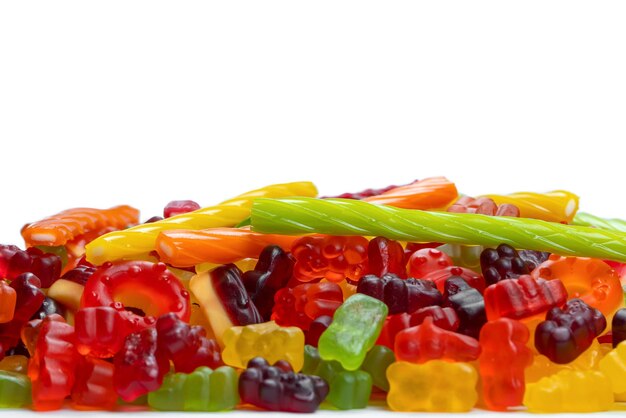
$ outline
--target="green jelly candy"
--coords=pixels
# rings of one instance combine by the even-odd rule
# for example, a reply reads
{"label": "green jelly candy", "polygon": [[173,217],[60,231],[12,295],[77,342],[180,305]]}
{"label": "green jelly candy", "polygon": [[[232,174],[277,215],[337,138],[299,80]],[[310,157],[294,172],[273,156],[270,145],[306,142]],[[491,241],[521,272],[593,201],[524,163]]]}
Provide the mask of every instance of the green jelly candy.
{"label": "green jelly candy", "polygon": [[0,408],[17,408],[31,404],[31,383],[29,378],[25,375],[18,373],[7,371],[0,371]]}
{"label": "green jelly candy", "polygon": [[336,374],[330,382],[330,390],[326,400],[328,402],[339,409],[345,410],[352,409],[359,409],[367,407],[372,388],[372,377],[366,372],[358,370],[356,371],[343,371]]}
{"label": "green jelly candy", "polygon": [[184,385],[187,379],[187,375],[182,373],[168,373],[164,378],[162,385],[159,389],[148,394],[148,402],[149,406],[155,409],[163,411],[182,411],[184,404]]}
{"label": "green jelly candy", "polygon": [[315,374],[315,372],[321,360],[318,350],[314,347],[310,345],[305,345],[304,350],[304,363],[302,368],[301,373],[309,375]]}
{"label": "green jelly candy", "polygon": [[388,308],[383,302],[363,294],[355,294],[346,300],[335,312],[332,323],[321,335],[318,344],[318,348],[321,358],[325,360],[338,360],[346,370],[357,370],[365,358],[367,351],[373,347],[379,335],[388,312]]}
{"label": "green jelly candy", "polygon": [[389,383],[386,374],[387,367],[391,364],[396,361],[394,353],[392,350],[385,346],[379,345],[375,345],[368,353],[361,367],[361,370],[366,371],[372,378],[373,385],[382,390],[388,392],[389,390]]}
{"label": "green jelly candy", "polygon": [[148,394],[148,403],[154,409],[166,411],[203,411],[208,412],[232,409],[239,403],[238,384],[238,377],[236,372],[232,367],[224,366],[213,371],[207,367],[200,367],[190,374],[176,373],[171,373],[166,376],[160,389]]}
{"label": "green jelly candy", "polygon": [[238,375],[233,367],[223,366],[213,371],[207,367],[200,367],[188,376],[185,386],[184,411],[220,411],[232,409],[239,403],[238,382]]}
{"label": "green jelly candy", "polygon": [[346,371],[345,370],[338,361],[328,361],[322,360],[313,374],[318,376],[330,383],[335,376],[337,374],[341,372]]}
{"label": "green jelly candy", "polygon": [[477,272],[481,272],[480,255],[485,248],[485,247],[477,245],[446,244],[436,248],[451,257],[454,263],[454,266],[458,266],[467,268]]}

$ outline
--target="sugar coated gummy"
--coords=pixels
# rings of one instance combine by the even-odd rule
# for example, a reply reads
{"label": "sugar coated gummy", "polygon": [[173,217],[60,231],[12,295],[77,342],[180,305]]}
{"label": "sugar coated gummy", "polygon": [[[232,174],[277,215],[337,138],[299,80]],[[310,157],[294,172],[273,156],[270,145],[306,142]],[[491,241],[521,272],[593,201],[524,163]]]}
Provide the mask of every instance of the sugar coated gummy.
{"label": "sugar coated gummy", "polygon": [[25,225],[21,231],[25,246],[0,243],[0,408],[27,408],[37,411],[64,409],[118,411],[220,412],[229,410],[314,413],[320,409],[355,410],[376,406],[399,412],[525,411],[535,413],[620,411],[626,401],[626,222],[578,212],[579,197],[569,191],[460,195],[455,184],[444,177],[430,177],[399,186],[375,187],[334,197],[317,198],[317,188],[307,181],[269,185],[205,207],[191,200],[171,200],[161,214],[140,223],[138,209],[123,205],[107,209],[73,208]]}

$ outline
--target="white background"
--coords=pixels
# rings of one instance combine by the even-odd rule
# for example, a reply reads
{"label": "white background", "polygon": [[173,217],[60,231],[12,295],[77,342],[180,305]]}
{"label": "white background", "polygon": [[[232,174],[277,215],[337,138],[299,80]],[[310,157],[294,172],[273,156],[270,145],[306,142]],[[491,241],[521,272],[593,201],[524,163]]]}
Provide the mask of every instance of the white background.
{"label": "white background", "polygon": [[159,213],[170,199],[193,199],[205,206],[264,184],[305,179],[314,181],[324,195],[401,183],[428,176],[446,175],[466,194],[569,189],[581,195],[581,209],[601,215],[626,218],[623,144],[626,134],[626,6],[623,1],[442,1],[272,1],[178,2],[109,0],[97,2],[2,1],[0,7],[0,168],[1,175],[0,243],[20,243],[19,230],[23,224],[74,206],[105,207],[125,203],[141,208],[144,219]]}

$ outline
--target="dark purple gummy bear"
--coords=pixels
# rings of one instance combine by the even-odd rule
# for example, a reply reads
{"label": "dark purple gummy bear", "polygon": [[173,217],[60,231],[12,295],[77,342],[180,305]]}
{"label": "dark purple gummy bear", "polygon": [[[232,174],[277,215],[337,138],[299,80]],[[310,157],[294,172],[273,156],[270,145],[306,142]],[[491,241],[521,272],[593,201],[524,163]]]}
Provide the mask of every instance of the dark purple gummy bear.
{"label": "dark purple gummy bear", "polygon": [[549,259],[550,254],[549,252],[545,252],[530,250],[520,250],[518,253],[520,258],[525,262],[529,272],[533,270],[538,266]]}
{"label": "dark purple gummy bear", "polygon": [[62,279],[71,281],[72,282],[77,283],[83,286],[85,285],[91,276],[96,270],[96,268],[90,266],[80,265],[75,267],[63,275]]}
{"label": "dark purple gummy bear", "polygon": [[250,360],[246,369],[239,377],[239,392],[242,402],[273,411],[308,413],[314,412],[327,395],[329,390],[328,384],[318,376],[311,376],[284,370],[279,365],[271,366],[263,359],[258,357]]}
{"label": "dark purple gummy bear", "polygon": [[39,309],[33,315],[30,319],[43,319],[47,316],[54,314],[57,314],[63,316],[65,315],[66,309],[59,303],[53,299],[46,296]]}
{"label": "dark purple gummy bear", "polygon": [[441,305],[443,301],[442,295],[437,288],[434,282],[429,280],[409,279],[404,280],[393,274],[386,274],[381,277],[370,275],[363,276],[357,286],[357,292],[362,293],[382,301],[388,306],[390,315],[406,312],[411,313],[426,306]]}
{"label": "dark purple gummy bear", "polygon": [[525,261],[519,255],[515,249],[509,245],[505,244],[500,244],[496,249],[488,248],[482,251],[480,258],[480,263],[483,275],[485,279],[487,286],[494,284],[502,280],[509,279],[517,279],[520,275],[527,274],[530,272]]}
{"label": "dark purple gummy bear", "polygon": [[246,290],[242,281],[242,273],[240,269],[233,264],[227,264],[216,268],[210,272],[210,280],[227,313],[233,324],[242,325],[254,324],[263,322],[263,319],[259,313],[254,303],[250,298]]}
{"label": "dark purple gummy bear", "polygon": [[62,267],[62,259],[57,255],[49,253],[45,253],[38,248],[32,247],[24,251],[13,245],[0,245],[0,277],[10,280],[12,280],[21,274],[27,272],[35,274],[41,282],[41,287],[47,288],[51,286],[55,281],[59,279]]}
{"label": "dark purple gummy bear", "polygon": [[309,328],[305,333],[305,343],[312,346],[317,347],[319,339],[322,333],[328,328],[332,321],[332,317],[326,315],[322,315],[311,322]]}
{"label": "dark purple gummy bear", "polygon": [[222,365],[220,349],[216,341],[206,337],[206,331],[200,326],[192,326],[181,320],[173,312],[159,317],[156,323],[158,349],[166,355],[174,363],[175,372],[190,373],[200,366],[205,366],[214,369]]}
{"label": "dark purple gummy bear", "polygon": [[451,307],[456,312],[460,322],[457,332],[478,339],[481,328],[487,321],[483,296],[479,291],[472,287],[462,278],[457,276],[454,276],[447,279],[445,283],[444,294],[444,306]]}
{"label": "dark purple gummy bear", "polygon": [[126,338],[123,346],[116,354],[114,358],[115,369],[113,377],[113,384],[116,391],[121,398],[128,402],[133,401],[139,397],[157,389],[161,386],[164,376],[169,370],[169,362],[167,356],[158,349],[157,340],[157,332],[155,328],[147,328],[141,331],[129,334]]}
{"label": "dark purple gummy bear", "polygon": [[0,359],[5,351],[17,345],[20,340],[20,334],[22,326],[39,310],[45,298],[45,294],[40,290],[41,282],[33,273],[22,273],[11,281],[10,286],[16,291],[16,303],[13,320],[0,324]]}
{"label": "dark purple gummy bear", "polygon": [[402,278],[406,278],[406,261],[403,247],[399,242],[382,237],[376,237],[369,242],[368,247],[368,273],[380,277],[388,273],[392,273],[397,275]]}
{"label": "dark purple gummy bear", "polygon": [[621,342],[626,340],[626,308],[622,308],[615,312],[612,321],[612,342],[614,348]]}
{"label": "dark purple gummy bear", "polygon": [[562,309],[557,307],[550,309],[546,315],[546,320],[540,323],[535,330],[535,346],[538,351],[557,364],[565,364],[574,360],[587,349],[604,330],[607,324],[606,319],[600,311],[591,307],[579,298],[568,300]]}
{"label": "dark purple gummy bear", "polygon": [[295,262],[291,254],[287,253],[277,246],[272,245],[265,247],[260,254],[255,269],[244,273],[242,277],[242,280],[248,293],[253,301],[264,321],[269,321],[274,303],[274,297],[277,291],[286,286],[292,275]]}

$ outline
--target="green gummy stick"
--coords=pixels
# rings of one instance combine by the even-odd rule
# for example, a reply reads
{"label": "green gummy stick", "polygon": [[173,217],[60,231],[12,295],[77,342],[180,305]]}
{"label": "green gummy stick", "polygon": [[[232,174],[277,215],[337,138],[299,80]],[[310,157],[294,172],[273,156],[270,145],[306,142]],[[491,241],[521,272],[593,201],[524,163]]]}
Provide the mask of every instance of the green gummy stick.
{"label": "green gummy stick", "polygon": [[456,244],[495,246],[504,243],[520,249],[544,251],[567,256],[584,256],[626,262],[626,233],[581,226],[560,224],[533,219],[471,214],[400,209],[356,200],[342,199],[289,198],[279,199],[259,198],[255,200],[252,210],[252,227],[256,232],[287,234],[318,233],[336,235],[351,235],[382,236],[392,239],[409,241],[436,242]]}
{"label": "green gummy stick", "polygon": [[603,218],[587,213],[582,212],[578,212],[575,216],[573,222],[576,225],[591,227],[594,227],[606,230],[626,232],[626,221],[619,219],[611,219]]}

